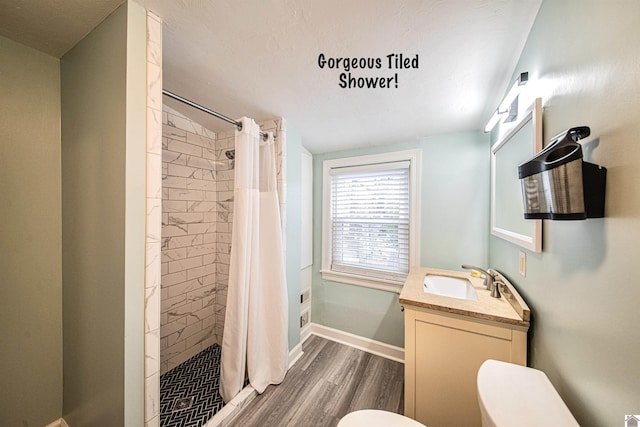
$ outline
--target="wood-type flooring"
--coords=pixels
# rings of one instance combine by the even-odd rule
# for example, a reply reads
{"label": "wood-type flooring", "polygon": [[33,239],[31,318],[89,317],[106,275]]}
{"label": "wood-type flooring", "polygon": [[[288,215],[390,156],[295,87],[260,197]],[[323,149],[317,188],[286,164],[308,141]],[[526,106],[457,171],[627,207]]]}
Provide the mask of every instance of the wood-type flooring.
{"label": "wood-type flooring", "polygon": [[404,365],[400,363],[313,335],[303,343],[303,355],[288,372],[282,384],[268,387],[262,395],[258,395],[229,425],[235,427],[335,427],[340,419],[349,412],[361,409],[380,409],[402,414],[404,407]]}

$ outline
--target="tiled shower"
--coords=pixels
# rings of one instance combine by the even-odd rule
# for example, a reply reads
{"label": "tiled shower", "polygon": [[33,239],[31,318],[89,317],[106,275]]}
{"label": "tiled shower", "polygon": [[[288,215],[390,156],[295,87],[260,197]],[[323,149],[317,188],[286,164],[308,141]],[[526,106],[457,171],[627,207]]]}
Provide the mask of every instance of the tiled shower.
{"label": "tiled shower", "polygon": [[[222,401],[217,391],[218,377],[212,371],[219,372],[220,347],[223,336],[230,260],[233,211],[234,161],[227,158],[225,151],[234,149],[235,129],[216,134],[171,108],[163,104],[162,121],[162,227],[161,252],[160,356],[161,389],[161,426],[182,425],[185,421],[200,425],[222,407]],[[262,130],[275,132],[277,172],[281,214],[285,207],[282,169],[285,161],[282,148],[285,141],[284,120],[278,119],[260,123]],[[183,402],[191,406],[182,410]]]}
{"label": "tiled shower", "polygon": [[[147,199],[145,301],[145,426],[173,425],[184,421],[168,419],[161,412],[161,376],[166,380],[187,366],[200,365],[208,373],[216,369],[203,367],[220,355],[219,349],[211,346],[222,342],[229,270],[233,201],[233,165],[223,152],[234,147],[234,128],[217,134],[212,132],[162,103],[162,22],[155,14],[147,12]],[[284,119],[277,118],[260,123],[262,130],[274,132],[276,147],[276,164],[283,232],[286,236],[286,187],[284,183],[286,132]],[[228,405],[225,416],[235,412],[235,405]],[[182,402],[180,395],[174,400]]]}
{"label": "tiled shower", "polygon": [[226,302],[233,199],[233,171],[231,162],[216,145],[216,135],[166,106],[163,110],[162,191],[162,269],[161,284],[162,288],[161,319],[161,373],[168,371],[215,343],[221,344]]}

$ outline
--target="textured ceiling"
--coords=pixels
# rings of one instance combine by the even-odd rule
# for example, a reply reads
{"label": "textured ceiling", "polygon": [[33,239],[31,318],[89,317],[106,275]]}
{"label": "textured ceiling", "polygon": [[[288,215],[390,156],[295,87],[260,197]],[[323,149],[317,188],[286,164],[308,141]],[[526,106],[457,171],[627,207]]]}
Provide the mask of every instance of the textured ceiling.
{"label": "textured ceiling", "polygon": [[[316,153],[339,149],[409,141],[424,136],[482,129],[505,90],[542,0],[377,0],[291,0],[240,2],[229,0],[203,1],[137,0],[164,19],[163,50],[164,54],[163,79],[165,88],[230,117],[251,116],[257,120],[280,115],[302,134],[304,146]],[[319,68],[318,57],[322,52],[328,57],[381,58],[381,68],[349,70],[353,77],[392,77],[391,88],[363,89],[340,88],[340,76],[346,70]],[[387,56],[392,53],[419,59],[417,69],[388,69]],[[198,115],[199,120],[215,130],[230,129],[225,122]]]}
{"label": "textured ceiling", "polygon": [[123,0],[0,0],[0,35],[59,58],[71,48],[94,28],[121,4],[125,1]]}
{"label": "textured ceiling", "polygon": [[[482,129],[505,90],[542,0],[264,0],[136,0],[163,19],[163,88],[231,117],[249,116],[259,120],[279,115],[301,133],[304,145],[315,153],[341,149],[409,141],[426,136]],[[118,6],[122,0],[0,0],[0,34],[59,58]],[[317,58],[322,52],[328,58],[380,58],[380,68],[367,69],[321,68]],[[340,76],[349,72],[355,77],[391,79],[389,88],[341,88]],[[232,129],[229,124],[168,100],[170,105],[216,131]],[[418,68],[389,68],[387,57],[392,53],[413,59],[418,55]]]}

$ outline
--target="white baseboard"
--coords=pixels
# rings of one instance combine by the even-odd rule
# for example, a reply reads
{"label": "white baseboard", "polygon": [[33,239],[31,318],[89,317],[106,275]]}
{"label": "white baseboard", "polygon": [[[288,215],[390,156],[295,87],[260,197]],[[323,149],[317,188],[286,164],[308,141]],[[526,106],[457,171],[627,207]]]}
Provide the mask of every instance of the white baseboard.
{"label": "white baseboard", "polygon": [[314,323],[310,323],[310,333],[343,344],[392,360],[399,362],[404,363],[404,349],[396,346],[391,345],[378,341],[366,338],[353,334]]}
{"label": "white baseboard", "polygon": [[300,332],[301,340],[301,344],[305,342],[309,337],[311,334],[311,327],[312,323],[310,322],[302,328]]}
{"label": "white baseboard", "polygon": [[294,348],[290,350],[288,359],[289,361],[288,369],[292,369],[291,368],[303,354],[302,347],[302,340],[301,342],[297,344]]}
{"label": "white baseboard", "polygon": [[45,426],[46,427],[69,427],[69,426],[63,418],[61,418]]}

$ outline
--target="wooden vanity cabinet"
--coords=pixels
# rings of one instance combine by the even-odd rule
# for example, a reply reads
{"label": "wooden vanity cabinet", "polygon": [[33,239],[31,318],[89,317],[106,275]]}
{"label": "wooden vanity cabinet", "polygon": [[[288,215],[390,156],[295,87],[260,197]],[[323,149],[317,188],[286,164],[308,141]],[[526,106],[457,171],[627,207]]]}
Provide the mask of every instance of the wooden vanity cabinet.
{"label": "wooden vanity cabinet", "polygon": [[463,316],[421,307],[405,305],[405,415],[417,420],[429,427],[466,426],[480,426],[481,422],[477,394],[476,376],[481,364],[488,359],[500,360],[526,366],[527,342],[527,328],[525,327]]}

